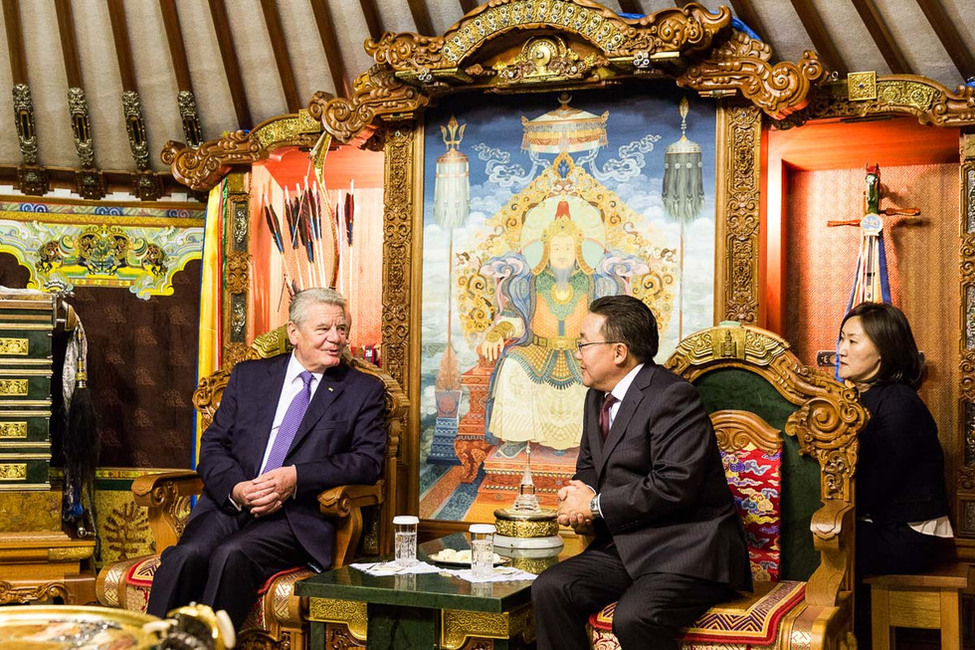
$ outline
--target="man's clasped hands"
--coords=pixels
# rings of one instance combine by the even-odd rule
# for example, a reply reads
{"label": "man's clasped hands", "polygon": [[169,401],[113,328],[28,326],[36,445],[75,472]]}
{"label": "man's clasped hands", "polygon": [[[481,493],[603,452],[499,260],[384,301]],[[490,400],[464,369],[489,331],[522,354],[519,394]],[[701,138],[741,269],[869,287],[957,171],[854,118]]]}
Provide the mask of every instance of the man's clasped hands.
{"label": "man's clasped hands", "polygon": [[297,482],[297,474],[295,466],[289,465],[268,471],[254,479],[240,482],[235,485],[232,492],[232,498],[241,509],[247,510],[256,518],[272,514],[281,508],[286,500],[294,494]]}
{"label": "man's clasped hands", "polygon": [[592,532],[592,512],[590,508],[590,503],[594,495],[593,489],[581,481],[573,479],[569,483],[558,490],[558,523],[563,526],[571,526],[576,533],[587,534]]}

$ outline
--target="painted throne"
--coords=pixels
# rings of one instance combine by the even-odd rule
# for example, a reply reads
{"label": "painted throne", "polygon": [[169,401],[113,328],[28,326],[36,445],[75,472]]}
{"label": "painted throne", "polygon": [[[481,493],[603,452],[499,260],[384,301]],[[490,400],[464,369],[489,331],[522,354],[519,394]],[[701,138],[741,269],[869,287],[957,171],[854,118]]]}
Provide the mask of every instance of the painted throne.
{"label": "painted throne", "polygon": [[[318,495],[322,515],[336,519],[337,527],[333,568],[348,564],[353,558],[391,552],[391,503],[387,497],[395,493],[395,461],[408,403],[406,396],[397,381],[371,363],[347,354],[345,362],[382,380],[385,386],[387,446],[382,478],[375,485],[350,485],[334,487]],[[195,471],[188,470],[142,476],[134,481],[132,487],[134,502],[148,509],[148,520],[155,544],[156,555],[123,560],[104,567],[98,575],[96,586],[98,602],[103,605],[144,612],[161,551],[178,541],[190,509],[190,497],[202,494],[203,482]],[[263,586],[248,618],[238,632],[238,648],[303,648],[307,631],[307,601],[294,595],[294,583],[313,574],[309,568],[297,567],[272,576]],[[193,396],[194,406],[201,415],[204,427],[210,424],[230,375],[232,365],[203,378]],[[256,338],[246,358],[266,358],[290,351],[292,347],[283,326]]]}
{"label": "painted throne", "polygon": [[[869,418],[853,392],[820,371],[802,365],[784,340],[766,330],[726,322],[686,337],[665,365],[697,386],[712,420],[728,480],[744,524],[754,580],[754,592],[711,608],[683,633],[682,646],[685,650],[708,648],[853,648],[853,593],[854,473],[859,433]],[[614,603],[589,618],[592,648],[606,650],[620,648],[612,630]]]}

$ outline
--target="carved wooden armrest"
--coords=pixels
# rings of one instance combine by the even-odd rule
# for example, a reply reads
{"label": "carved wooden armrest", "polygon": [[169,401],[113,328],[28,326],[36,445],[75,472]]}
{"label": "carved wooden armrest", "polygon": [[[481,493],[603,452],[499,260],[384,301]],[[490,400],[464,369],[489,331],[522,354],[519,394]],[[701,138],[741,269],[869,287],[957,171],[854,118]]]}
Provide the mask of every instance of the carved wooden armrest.
{"label": "carved wooden armrest", "polygon": [[357,549],[363,530],[362,507],[378,505],[383,502],[384,485],[382,479],[373,485],[348,485],[335,487],[321,493],[318,497],[321,512],[325,515],[336,518],[336,529],[335,552],[333,558],[333,568],[337,568],[351,561]]}
{"label": "carved wooden armrest", "polygon": [[203,490],[202,480],[195,471],[183,470],[142,476],[133,481],[132,489],[134,503],[148,508],[149,526],[155,540],[155,548],[158,553],[176,543],[183,531],[189,511],[189,497],[201,494]]}
{"label": "carved wooden armrest", "polygon": [[349,516],[354,508],[360,508],[381,503],[384,483],[380,481],[373,485],[346,485],[334,487],[319,494],[318,499],[322,514],[333,517],[344,518]]}
{"label": "carved wooden armrest", "polygon": [[835,607],[839,605],[841,592],[852,589],[852,576],[848,569],[851,565],[849,555],[853,552],[852,537],[854,510],[853,504],[837,499],[828,501],[812,515],[810,527],[813,537],[814,546],[820,554],[821,561],[819,566],[807,582],[806,601],[813,605],[828,607]]}

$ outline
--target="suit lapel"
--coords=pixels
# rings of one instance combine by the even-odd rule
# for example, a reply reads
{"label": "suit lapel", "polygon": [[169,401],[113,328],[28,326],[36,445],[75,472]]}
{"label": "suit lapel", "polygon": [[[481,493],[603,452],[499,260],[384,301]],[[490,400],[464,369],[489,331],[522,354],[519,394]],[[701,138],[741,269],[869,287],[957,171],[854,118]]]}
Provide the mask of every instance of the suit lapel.
{"label": "suit lapel", "polygon": [[291,454],[325,414],[329,407],[345,388],[342,379],[347,371],[347,366],[341,365],[333,369],[327,370],[323,375],[296,433],[288,454]]}
{"label": "suit lapel", "polygon": [[593,466],[598,469],[602,464],[604,449],[604,442],[602,439],[598,421],[599,412],[603,393],[591,388],[587,393],[587,403],[584,409],[584,424],[583,429],[584,435],[588,437],[590,451],[592,455]]}
{"label": "suit lapel", "polygon": [[[656,364],[647,363],[640,371],[634,379],[626,393],[612,424],[608,437],[602,445],[600,458],[596,464],[597,476],[601,479],[607,462],[613,450],[623,439],[631,420],[646,396],[646,390],[650,385],[656,370]],[[596,435],[601,438],[596,424]]]}

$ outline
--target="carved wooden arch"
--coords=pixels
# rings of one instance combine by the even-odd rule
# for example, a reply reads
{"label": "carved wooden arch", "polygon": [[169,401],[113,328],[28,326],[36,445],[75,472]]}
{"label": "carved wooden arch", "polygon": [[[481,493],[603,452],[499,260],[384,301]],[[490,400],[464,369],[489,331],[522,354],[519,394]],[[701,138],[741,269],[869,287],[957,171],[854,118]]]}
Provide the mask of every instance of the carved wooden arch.
{"label": "carved wooden arch", "polygon": [[852,477],[854,473],[858,447],[857,434],[870,418],[857,399],[855,390],[842,385],[818,370],[803,365],[789,349],[789,345],[784,339],[763,329],[735,324],[727,324],[703,330],[686,337],[664,365],[691,382],[706,372],[724,368],[737,368],[756,373],[765,379],[788,401],[801,407],[786,420],[785,433],[796,438],[801,452],[817,459],[825,478],[821,485],[823,502],[836,499],[852,503],[853,493]]}
{"label": "carved wooden arch", "polygon": [[267,120],[250,131],[238,130],[216,140],[207,141],[196,147],[189,147],[182,142],[168,141],[161,152],[161,160],[169,166],[176,180],[194,190],[201,191],[208,190],[214,186],[236,165],[249,165],[267,158],[274,149],[285,146],[312,147],[320,140],[321,124],[306,110],[302,110],[296,115],[286,115]]}
{"label": "carved wooden arch", "polygon": [[[739,94],[771,117],[781,118],[805,106],[810,87],[828,74],[815,53],[807,51],[799,62],[768,63],[772,52],[767,45],[731,27],[731,12],[726,6],[712,14],[696,2],[629,21],[591,0],[494,0],[475,9],[440,37],[429,37],[411,33],[385,34],[379,41],[367,40],[366,49],[377,64],[356,79],[351,98],[315,96],[309,106],[309,114],[321,120],[324,130],[340,141],[349,142],[379,118],[386,120],[404,119],[436,98],[463,89],[503,91],[592,85],[632,78],[672,78],[678,85],[714,98]],[[516,42],[525,41],[524,33],[570,40],[570,55],[546,64],[549,69],[523,73],[524,67],[534,65],[523,56],[503,59],[495,53]]]}

